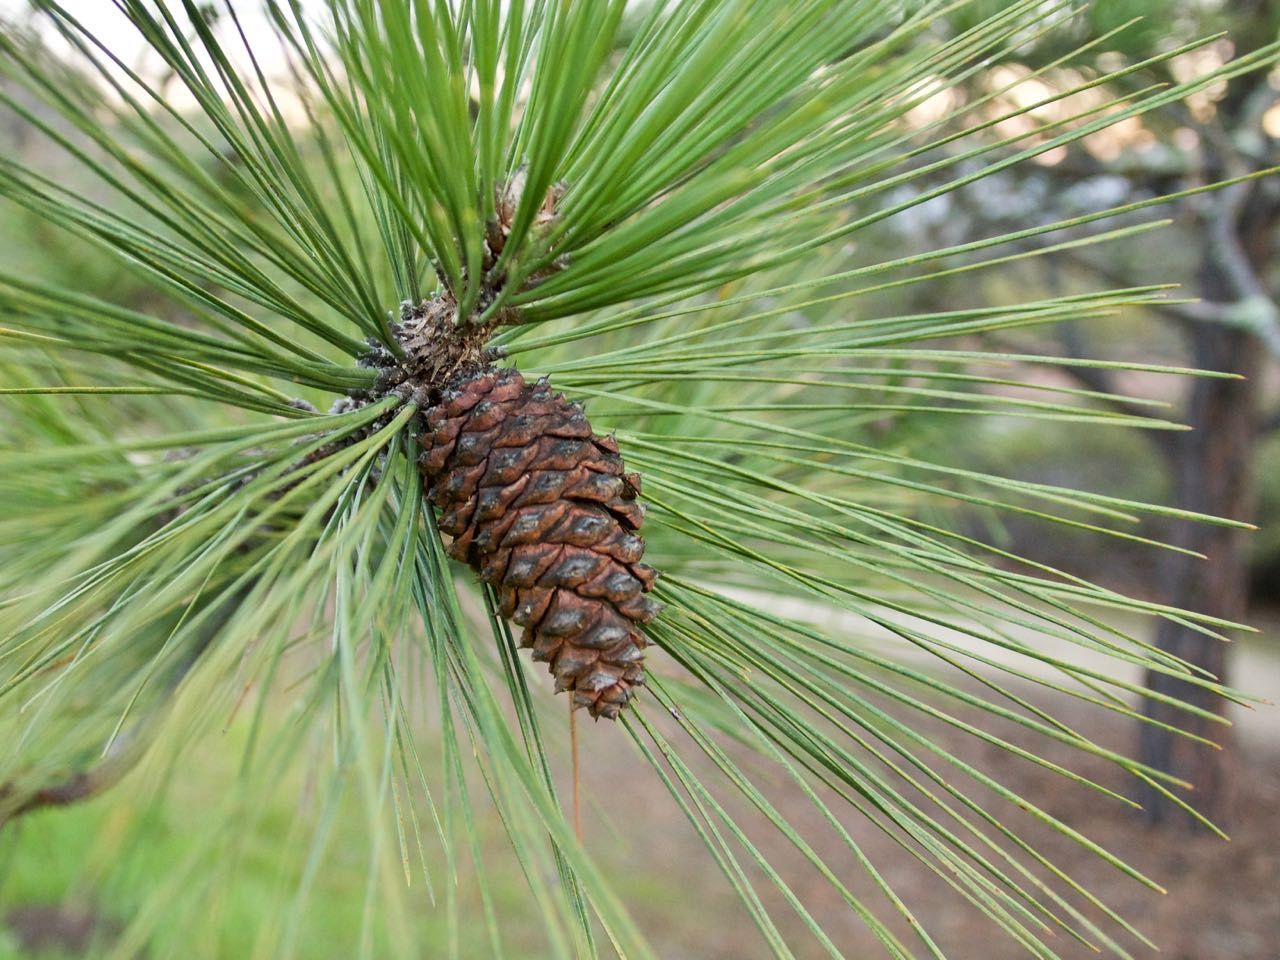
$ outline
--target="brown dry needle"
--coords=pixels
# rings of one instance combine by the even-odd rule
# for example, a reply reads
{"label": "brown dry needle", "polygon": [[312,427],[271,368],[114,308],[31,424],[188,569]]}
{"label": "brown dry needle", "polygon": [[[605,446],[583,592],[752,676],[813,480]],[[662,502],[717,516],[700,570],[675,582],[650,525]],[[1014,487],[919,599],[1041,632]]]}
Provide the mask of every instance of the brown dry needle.
{"label": "brown dry needle", "polygon": [[572,797],[573,819],[575,835],[580,845],[583,841],[583,834],[581,812],[579,746],[577,732],[577,724],[576,717],[577,707],[570,698],[569,705],[569,724],[571,759]]}

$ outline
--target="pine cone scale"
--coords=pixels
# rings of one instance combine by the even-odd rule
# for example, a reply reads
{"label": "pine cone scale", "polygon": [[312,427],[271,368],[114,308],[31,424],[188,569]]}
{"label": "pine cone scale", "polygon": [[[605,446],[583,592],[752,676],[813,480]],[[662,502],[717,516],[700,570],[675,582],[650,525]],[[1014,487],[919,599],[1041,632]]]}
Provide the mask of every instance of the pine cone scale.
{"label": "pine cone scale", "polygon": [[431,501],[441,509],[439,528],[453,538],[448,554],[473,566],[497,592],[500,613],[524,628],[520,645],[532,648],[533,659],[549,663],[557,691],[572,691],[574,706],[584,706],[594,715],[615,718],[643,681],[644,625],[654,618],[659,606],[644,594],[653,588],[656,571],[641,562],[645,542],[635,534],[643,521],[638,475],[626,472],[614,437],[595,436],[582,407],[553,392],[545,380],[529,386],[517,371],[487,369],[459,379],[428,414],[421,463]]}

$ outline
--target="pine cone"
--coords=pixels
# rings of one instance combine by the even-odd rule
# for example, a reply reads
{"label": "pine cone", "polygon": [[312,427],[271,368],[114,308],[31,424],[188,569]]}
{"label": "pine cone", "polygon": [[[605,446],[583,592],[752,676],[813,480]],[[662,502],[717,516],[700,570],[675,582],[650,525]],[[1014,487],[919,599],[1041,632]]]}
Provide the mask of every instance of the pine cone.
{"label": "pine cone", "polygon": [[652,589],[657,571],[641,562],[645,542],[632,532],[640,527],[644,509],[634,500],[641,486],[638,475],[626,473],[614,438],[594,435],[581,406],[553,393],[544,379],[531,387],[516,370],[489,368],[456,379],[428,414],[421,463],[431,500],[442,510],[439,527],[454,538],[448,553],[472,566],[498,593],[502,614],[524,627],[521,646],[532,647],[534,660],[548,662],[558,691],[571,691],[575,707],[586,707],[594,717],[615,718],[644,679],[642,664],[646,639],[640,625],[651,621],[660,607],[642,594]]}

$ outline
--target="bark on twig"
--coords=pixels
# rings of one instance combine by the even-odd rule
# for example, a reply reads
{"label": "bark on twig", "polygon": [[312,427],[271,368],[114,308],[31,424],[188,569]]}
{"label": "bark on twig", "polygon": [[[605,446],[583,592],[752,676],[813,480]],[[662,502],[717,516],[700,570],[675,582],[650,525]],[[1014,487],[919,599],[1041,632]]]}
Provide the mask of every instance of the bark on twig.
{"label": "bark on twig", "polygon": [[[96,763],[82,769],[68,772],[43,784],[33,785],[13,781],[0,785],[0,829],[12,820],[35,811],[68,806],[94,798],[114,786],[135,767],[145,754],[150,742],[148,727],[156,723],[157,717],[152,716],[117,735],[103,758]],[[240,608],[255,586],[252,581],[242,585],[220,600],[211,601],[218,606],[210,614],[202,619],[196,642],[167,680],[165,698],[171,697],[224,627]]]}

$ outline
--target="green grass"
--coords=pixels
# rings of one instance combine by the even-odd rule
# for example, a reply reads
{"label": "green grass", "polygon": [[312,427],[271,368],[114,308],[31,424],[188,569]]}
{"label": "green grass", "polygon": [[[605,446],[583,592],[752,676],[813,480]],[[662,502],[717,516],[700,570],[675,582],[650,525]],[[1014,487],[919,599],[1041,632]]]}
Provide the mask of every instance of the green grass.
{"label": "green grass", "polygon": [[[111,795],[69,809],[44,811],[29,817],[2,838],[4,870],[0,899],[4,912],[20,905],[84,901],[95,904],[108,919],[126,922],[159,890],[179,881],[174,876],[203,849],[198,827],[218,812],[244,746],[249,723],[245,721],[199,745],[197,760],[183,766],[181,777],[158,805],[146,797],[147,772],[128,776]],[[157,940],[180,942],[185,935],[217,938],[205,946],[211,956],[248,958],[261,948],[260,934],[279,925],[280,891],[299,888],[305,861],[298,854],[296,828],[307,807],[305,784],[294,780],[260,796],[265,803],[242,822],[233,881],[218,885],[215,901],[196,905],[216,924],[174,915],[161,925]],[[300,931],[299,955],[320,960],[349,958],[359,941],[366,881],[361,815],[357,804],[347,803],[338,812],[326,868],[317,872]],[[509,930],[540,930],[518,873],[496,869],[489,878],[489,890]],[[469,865],[463,864],[459,886],[462,913],[474,921],[460,925],[462,956],[485,956],[488,945],[474,885],[466,882]],[[413,917],[412,941],[426,948],[446,944],[448,934],[443,913],[433,907],[419,881],[416,895],[423,901]],[[503,845],[500,825],[481,815],[486,847],[499,852]],[[27,960],[12,943],[0,948],[0,957]],[[439,747],[428,741],[419,747],[428,754]]]}

